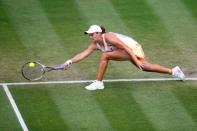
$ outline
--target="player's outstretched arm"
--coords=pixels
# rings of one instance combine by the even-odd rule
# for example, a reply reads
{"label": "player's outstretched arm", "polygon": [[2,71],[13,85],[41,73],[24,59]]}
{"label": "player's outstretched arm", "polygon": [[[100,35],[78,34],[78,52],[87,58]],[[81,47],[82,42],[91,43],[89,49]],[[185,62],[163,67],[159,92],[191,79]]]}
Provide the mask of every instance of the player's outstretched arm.
{"label": "player's outstretched arm", "polygon": [[83,60],[93,53],[94,50],[96,50],[96,46],[94,43],[92,44],[86,49],[82,52],[76,55],[72,58],[68,60],[63,64],[61,65],[66,69],[72,65],[74,63],[76,63],[82,60]]}

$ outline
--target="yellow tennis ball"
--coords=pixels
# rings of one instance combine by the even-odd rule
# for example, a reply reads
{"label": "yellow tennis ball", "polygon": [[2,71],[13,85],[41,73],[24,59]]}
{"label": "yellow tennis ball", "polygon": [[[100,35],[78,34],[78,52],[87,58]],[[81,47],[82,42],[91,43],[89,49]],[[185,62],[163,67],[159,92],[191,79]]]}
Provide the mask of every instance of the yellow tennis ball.
{"label": "yellow tennis ball", "polygon": [[35,63],[32,62],[27,65],[31,68],[35,67]]}

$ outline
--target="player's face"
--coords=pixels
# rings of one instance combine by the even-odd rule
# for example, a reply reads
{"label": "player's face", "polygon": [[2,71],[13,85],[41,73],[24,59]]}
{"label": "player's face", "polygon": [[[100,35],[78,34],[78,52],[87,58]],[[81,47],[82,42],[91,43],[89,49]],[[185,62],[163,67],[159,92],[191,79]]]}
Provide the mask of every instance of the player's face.
{"label": "player's face", "polygon": [[93,33],[89,34],[89,38],[94,42],[99,42],[101,39],[101,33],[95,32],[97,33]]}

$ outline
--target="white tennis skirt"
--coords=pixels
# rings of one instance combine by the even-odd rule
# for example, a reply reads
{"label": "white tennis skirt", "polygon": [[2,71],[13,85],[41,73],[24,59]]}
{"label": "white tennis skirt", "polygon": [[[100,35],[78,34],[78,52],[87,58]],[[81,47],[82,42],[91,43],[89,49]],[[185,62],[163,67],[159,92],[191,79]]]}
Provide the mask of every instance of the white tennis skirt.
{"label": "white tennis skirt", "polygon": [[131,48],[136,56],[140,58],[144,59],[144,56],[145,58],[144,52],[140,44],[136,41],[130,37],[128,37],[128,36],[116,33],[114,33],[117,37],[118,38],[125,44],[130,48]]}

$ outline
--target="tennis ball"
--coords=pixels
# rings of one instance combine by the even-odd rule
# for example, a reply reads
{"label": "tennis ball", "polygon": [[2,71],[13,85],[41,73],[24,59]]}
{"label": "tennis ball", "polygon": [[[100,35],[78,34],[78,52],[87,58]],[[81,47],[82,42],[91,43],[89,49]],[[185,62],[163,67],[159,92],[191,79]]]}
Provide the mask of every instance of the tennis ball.
{"label": "tennis ball", "polygon": [[35,67],[35,63],[32,62],[27,65],[31,68]]}

